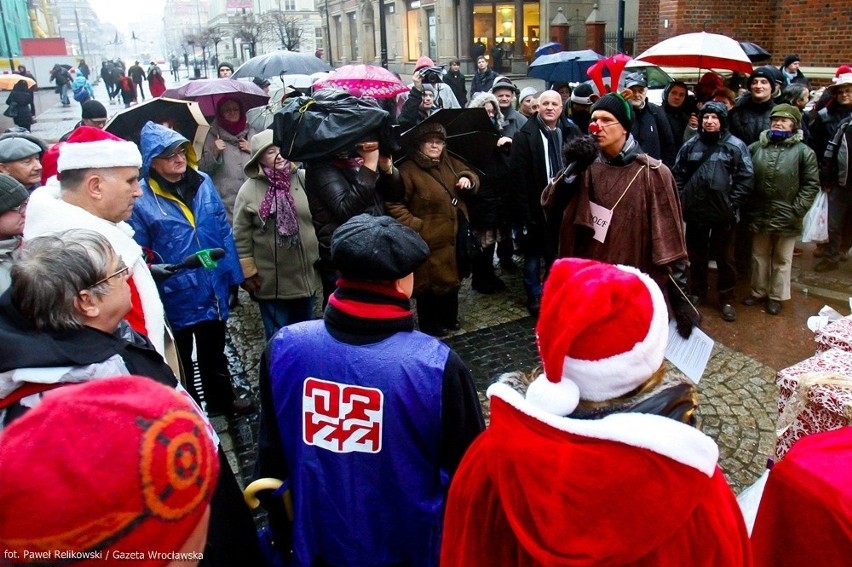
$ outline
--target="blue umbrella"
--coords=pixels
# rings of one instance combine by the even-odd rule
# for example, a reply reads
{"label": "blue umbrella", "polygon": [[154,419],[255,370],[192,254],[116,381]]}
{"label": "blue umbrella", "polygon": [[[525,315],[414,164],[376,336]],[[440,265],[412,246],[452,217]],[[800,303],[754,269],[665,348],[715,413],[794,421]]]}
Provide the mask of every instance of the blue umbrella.
{"label": "blue umbrella", "polygon": [[552,54],[561,51],[562,47],[561,43],[555,42],[550,42],[543,45],[536,49],[534,53],[536,57],[544,55]]}
{"label": "blue umbrella", "polygon": [[562,83],[581,82],[587,80],[586,70],[597,61],[605,57],[592,50],[580,50],[578,51],[564,51],[542,56],[534,60],[528,68],[527,76],[542,79],[550,83]]}

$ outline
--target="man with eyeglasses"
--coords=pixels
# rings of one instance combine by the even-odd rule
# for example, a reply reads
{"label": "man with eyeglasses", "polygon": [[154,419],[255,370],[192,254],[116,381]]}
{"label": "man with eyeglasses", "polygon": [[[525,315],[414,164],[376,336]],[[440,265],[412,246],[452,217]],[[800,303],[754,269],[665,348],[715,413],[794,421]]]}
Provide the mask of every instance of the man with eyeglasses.
{"label": "man with eyeglasses", "polygon": [[[254,411],[252,400],[237,398],[233,388],[225,351],[226,324],[229,314],[228,296],[230,287],[243,283],[243,276],[230,225],[221,199],[209,176],[197,170],[197,158],[191,143],[179,133],[149,121],[141,131],[140,138],[143,160],[140,183],[142,194],[133,210],[129,223],[133,228],[135,241],[152,254],[154,263],[178,264],[186,257],[205,249],[220,248],[225,250],[224,258],[211,267],[180,270],[158,283],[165,310],[174,331],[179,356],[186,373],[193,367],[192,353],[194,344],[204,399],[208,416],[242,414]],[[200,404],[201,396],[192,381],[187,381],[187,389]]]}
{"label": "man with eyeglasses", "polygon": [[178,374],[180,369],[172,340],[166,329],[164,309],[141,247],[132,239],[132,229],[127,223],[136,200],[141,194],[138,179],[141,156],[135,144],[121,139],[103,130],[89,126],[80,126],[73,131],[65,143],[60,146],[57,167],[61,180],[52,175],[45,185],[33,192],[28,206],[24,234],[25,241],[40,236],[65,230],[82,228],[96,231],[106,237],[127,266],[133,267],[133,274],[129,281],[133,307],[126,317],[129,324],[137,331],[147,336],[158,351]]}
{"label": "man with eyeglasses", "polygon": [[23,233],[27,202],[29,198],[27,191],[17,180],[6,174],[0,174],[0,295],[10,286],[9,271],[11,267],[12,255],[20,246]]}
{"label": "man with eyeglasses", "polygon": [[687,339],[700,320],[700,314],[687,299],[687,274],[688,264],[681,208],[675,181],[671,172],[662,162],[647,155],[630,133],[635,112],[628,100],[620,94],[609,93],[593,104],[589,130],[598,148],[598,157],[581,175],[579,191],[572,198],[565,210],[560,235],[559,256],[587,258],[609,263],[633,266],[650,275],[668,296],[679,333]]}

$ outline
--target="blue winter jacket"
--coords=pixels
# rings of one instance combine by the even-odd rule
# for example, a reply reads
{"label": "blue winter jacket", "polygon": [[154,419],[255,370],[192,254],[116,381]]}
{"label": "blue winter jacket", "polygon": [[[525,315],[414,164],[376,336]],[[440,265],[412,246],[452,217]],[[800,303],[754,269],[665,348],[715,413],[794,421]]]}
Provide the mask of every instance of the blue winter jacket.
{"label": "blue winter jacket", "polygon": [[158,285],[167,316],[176,331],[204,321],[228,319],[228,287],[242,283],[243,277],[232,233],[221,199],[208,175],[196,171],[189,175],[197,175],[201,181],[190,207],[160,187],[148,174],[152,159],[179,141],[187,151],[187,165],[194,170],[198,163],[191,143],[178,133],[148,121],[141,131],[140,143],[143,160],[141,186],[143,194],[136,202],[129,222],[135,231],[134,239],[143,247],[152,250],[155,263],[176,264],[197,251],[212,248],[224,248],[226,253],[215,268],[182,269]]}

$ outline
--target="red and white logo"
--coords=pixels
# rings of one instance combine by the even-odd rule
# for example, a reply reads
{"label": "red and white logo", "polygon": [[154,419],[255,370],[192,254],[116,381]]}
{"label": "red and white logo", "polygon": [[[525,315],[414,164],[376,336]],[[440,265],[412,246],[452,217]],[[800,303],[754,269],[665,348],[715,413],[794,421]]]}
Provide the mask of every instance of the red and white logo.
{"label": "red and white logo", "polygon": [[377,389],[344,384],[307,377],[303,386],[303,439],[305,443],[340,453],[358,452],[377,453],[381,450],[382,438],[383,404],[384,400],[383,393]]}

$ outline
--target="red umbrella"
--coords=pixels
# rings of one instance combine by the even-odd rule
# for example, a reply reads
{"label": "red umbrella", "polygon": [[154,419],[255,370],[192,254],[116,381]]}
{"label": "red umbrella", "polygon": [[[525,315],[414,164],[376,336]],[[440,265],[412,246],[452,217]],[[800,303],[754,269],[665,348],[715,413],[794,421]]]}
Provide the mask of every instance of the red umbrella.
{"label": "red umbrella", "polygon": [[746,73],[750,73],[753,69],[751,61],[737,41],[723,35],[704,32],[698,32],[679,35],[662,41],[648,49],[635,59],[663,66],[680,67],[693,67],[701,69],[722,69]]}
{"label": "red umbrella", "polygon": [[327,77],[313,84],[314,90],[325,88],[338,88],[346,90],[355,97],[368,96],[377,99],[385,99],[392,98],[401,93],[410,91],[408,87],[395,75],[383,67],[361,64],[343,66],[335,70]]}
{"label": "red umbrella", "polygon": [[244,110],[266,105],[269,98],[258,86],[250,82],[240,81],[228,78],[224,79],[203,79],[193,80],[179,88],[166,90],[162,96],[166,98],[171,98],[183,100],[193,100],[198,103],[202,112],[206,117],[215,115],[217,103],[225,97],[235,98],[241,102]]}

